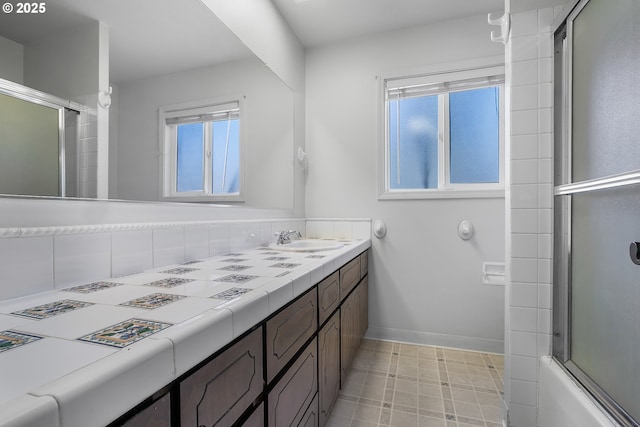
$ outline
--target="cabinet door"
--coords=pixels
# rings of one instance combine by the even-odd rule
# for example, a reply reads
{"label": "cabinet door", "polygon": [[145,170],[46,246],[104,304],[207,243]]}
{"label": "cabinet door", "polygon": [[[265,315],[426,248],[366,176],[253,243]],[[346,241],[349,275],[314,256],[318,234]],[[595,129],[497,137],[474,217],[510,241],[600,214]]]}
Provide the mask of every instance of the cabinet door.
{"label": "cabinet door", "polygon": [[316,396],[308,408],[299,425],[301,427],[319,427],[318,401],[318,396]]}
{"label": "cabinet door", "polygon": [[340,300],[339,293],[340,289],[339,280],[339,272],[337,271],[318,284],[318,300],[319,322],[320,326],[335,310],[339,306]]}
{"label": "cabinet door", "polygon": [[266,325],[266,338],[267,382],[269,383],[302,347],[307,340],[311,338],[317,329],[317,289],[313,288],[312,290],[303,295],[268,321]]}
{"label": "cabinet door", "polygon": [[359,311],[360,309],[359,318],[359,341],[361,341],[365,334],[368,328],[368,302],[369,294],[368,277],[365,277],[359,286],[360,290],[359,295]]}
{"label": "cabinet door", "polygon": [[318,354],[319,366],[318,389],[319,417],[319,425],[324,427],[338,397],[340,386],[340,313],[336,312],[318,333]]}
{"label": "cabinet door", "polygon": [[180,418],[182,427],[217,426],[231,426],[262,392],[264,384],[263,377],[262,329],[258,328],[254,331],[180,383]]}
{"label": "cabinet door", "polygon": [[272,427],[281,427],[298,426],[303,419],[307,409],[316,396],[317,390],[317,338],[315,338],[306,348],[275,385],[268,396],[268,425]]}
{"label": "cabinet door", "polygon": [[171,423],[170,402],[170,394],[168,393],[163,396],[122,424],[123,427],[170,427]]}
{"label": "cabinet door", "polygon": [[242,427],[264,427],[265,423],[264,410],[264,403],[261,403],[259,407],[255,409],[252,415],[243,423],[242,422]]}
{"label": "cabinet door", "polygon": [[340,315],[341,319],[340,326],[340,332],[341,372],[341,385],[342,387],[354,355],[353,344],[354,329],[355,327],[354,302],[354,294],[351,294],[342,304],[340,310]]}
{"label": "cabinet door", "polygon": [[360,257],[358,256],[340,269],[340,297],[343,301],[348,294],[357,284],[360,279],[361,268],[360,261]]}

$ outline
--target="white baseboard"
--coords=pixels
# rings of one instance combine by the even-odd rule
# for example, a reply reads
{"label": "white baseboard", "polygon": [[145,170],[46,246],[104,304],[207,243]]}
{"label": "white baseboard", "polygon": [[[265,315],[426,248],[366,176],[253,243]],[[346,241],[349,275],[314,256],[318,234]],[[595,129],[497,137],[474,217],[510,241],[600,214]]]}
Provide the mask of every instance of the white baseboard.
{"label": "white baseboard", "polygon": [[370,326],[366,334],[366,338],[402,342],[421,345],[426,345],[444,347],[491,353],[503,354],[504,350],[504,341],[462,336],[439,334],[389,328],[383,328]]}

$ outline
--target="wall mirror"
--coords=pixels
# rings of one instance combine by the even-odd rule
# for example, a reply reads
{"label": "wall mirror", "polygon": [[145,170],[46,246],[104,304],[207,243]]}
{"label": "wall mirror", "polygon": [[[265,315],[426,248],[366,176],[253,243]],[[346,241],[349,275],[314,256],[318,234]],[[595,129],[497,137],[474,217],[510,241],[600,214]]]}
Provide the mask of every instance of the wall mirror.
{"label": "wall mirror", "polygon": [[[0,128],[0,148],[8,154],[8,143],[18,144],[21,159],[13,161],[14,168],[1,167],[0,194],[45,196],[90,197],[157,202],[162,200],[162,157],[165,153],[160,139],[159,108],[175,105],[191,105],[232,95],[242,97],[243,115],[242,205],[259,208],[288,209],[293,208],[294,180],[293,152],[294,140],[294,99],[292,91],[267,67],[199,0],[160,0],[59,0],[46,3],[44,13],[0,13],[0,111],[23,112],[21,129],[8,131],[6,121]],[[47,184],[41,189],[23,185],[30,178]],[[45,124],[52,129],[50,137],[43,136]],[[27,94],[16,98],[13,87]],[[22,142],[14,142],[16,135],[21,135]]]}

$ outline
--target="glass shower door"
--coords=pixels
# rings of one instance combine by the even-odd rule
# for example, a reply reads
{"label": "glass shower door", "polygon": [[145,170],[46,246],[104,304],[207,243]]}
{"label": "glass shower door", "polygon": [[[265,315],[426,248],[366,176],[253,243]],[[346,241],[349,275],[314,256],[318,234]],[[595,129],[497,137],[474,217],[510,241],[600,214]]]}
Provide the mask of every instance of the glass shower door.
{"label": "glass shower door", "polygon": [[554,314],[554,355],[579,381],[623,426],[640,426],[640,259],[640,102],[640,2],[633,0],[582,0],[568,17],[565,26],[556,33],[555,163],[556,171],[555,193]]}

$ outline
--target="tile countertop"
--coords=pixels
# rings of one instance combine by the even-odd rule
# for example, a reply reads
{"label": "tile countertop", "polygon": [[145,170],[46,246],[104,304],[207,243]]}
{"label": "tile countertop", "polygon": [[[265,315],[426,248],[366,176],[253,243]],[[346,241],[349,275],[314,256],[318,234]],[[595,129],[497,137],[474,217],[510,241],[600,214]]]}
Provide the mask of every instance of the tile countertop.
{"label": "tile countertop", "polygon": [[338,240],[344,245],[340,249],[316,252],[284,252],[258,248],[151,270],[141,273],[0,302],[0,414],[0,426],[102,426],[109,423],[274,312],[349,261],[370,246],[370,240]]}

